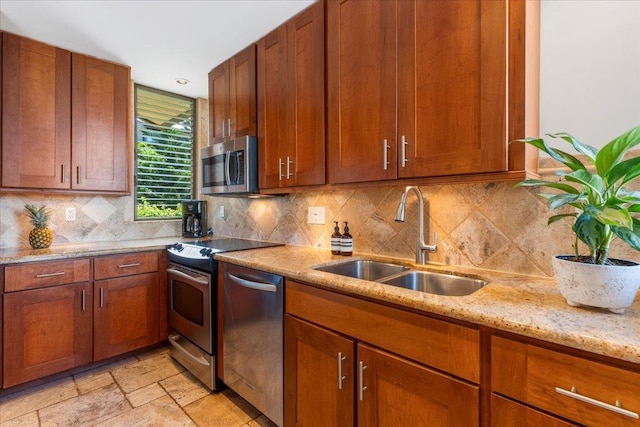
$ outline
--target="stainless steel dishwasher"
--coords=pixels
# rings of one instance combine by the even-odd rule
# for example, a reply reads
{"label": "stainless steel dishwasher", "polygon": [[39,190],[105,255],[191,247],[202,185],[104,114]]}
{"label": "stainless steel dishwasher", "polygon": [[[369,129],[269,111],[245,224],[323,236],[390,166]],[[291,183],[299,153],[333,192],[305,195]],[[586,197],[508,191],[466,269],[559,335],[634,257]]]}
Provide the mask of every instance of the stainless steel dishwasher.
{"label": "stainless steel dishwasher", "polygon": [[281,276],[231,264],[223,263],[223,381],[231,388],[279,426],[284,426],[283,415],[283,292],[284,280]]}

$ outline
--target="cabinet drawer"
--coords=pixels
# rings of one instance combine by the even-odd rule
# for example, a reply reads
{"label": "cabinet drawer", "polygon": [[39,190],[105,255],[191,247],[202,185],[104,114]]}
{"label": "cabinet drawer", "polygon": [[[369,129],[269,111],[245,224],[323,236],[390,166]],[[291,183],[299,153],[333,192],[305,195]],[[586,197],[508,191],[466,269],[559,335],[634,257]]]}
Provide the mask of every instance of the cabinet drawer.
{"label": "cabinet drawer", "polygon": [[289,280],[286,286],[286,311],[290,314],[387,350],[426,365],[445,371],[462,378],[478,383],[480,375],[480,334],[477,330],[380,304],[297,283]]}
{"label": "cabinet drawer", "polygon": [[494,336],[491,343],[492,373],[492,389],[497,392],[556,414],[579,423],[591,426],[613,425],[620,426],[640,426],[640,370],[629,370],[547,349],[534,345]]}
{"label": "cabinet drawer", "polygon": [[154,272],[158,270],[158,252],[142,252],[140,253],[131,253],[101,257],[95,259],[94,268],[94,279],[97,280],[143,273]]}
{"label": "cabinet drawer", "polygon": [[90,281],[90,264],[89,259],[76,259],[72,260],[43,262],[5,266],[4,288],[5,292],[9,292],[75,283]]}
{"label": "cabinet drawer", "polygon": [[564,421],[497,395],[493,394],[491,397],[491,427],[537,427],[541,426],[548,427],[572,427],[576,425]]}

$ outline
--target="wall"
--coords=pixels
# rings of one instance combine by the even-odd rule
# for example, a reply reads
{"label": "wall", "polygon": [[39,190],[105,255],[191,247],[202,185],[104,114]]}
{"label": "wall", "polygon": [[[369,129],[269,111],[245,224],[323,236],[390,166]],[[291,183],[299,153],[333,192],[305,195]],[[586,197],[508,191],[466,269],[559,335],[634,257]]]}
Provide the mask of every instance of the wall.
{"label": "wall", "polygon": [[[639,28],[632,23],[640,21],[640,2],[610,1],[567,1],[543,0],[541,38],[541,132],[570,131],[594,146],[640,123],[640,40]],[[570,252],[573,239],[567,223],[545,225],[549,213],[544,201],[535,196],[535,190],[516,188],[511,184],[478,184],[422,187],[427,202],[429,242],[433,231],[440,233],[439,252],[429,258],[433,261],[539,275],[551,275],[550,257],[554,254]],[[407,209],[407,223],[401,224],[392,221],[403,187],[399,185],[365,189],[299,193],[279,198],[259,200],[208,197],[211,224],[216,234],[231,236],[282,241],[294,244],[328,247],[334,220],[350,222],[357,252],[381,254],[413,259],[417,229],[416,198],[410,194]],[[132,223],[133,197],[90,197],[18,195],[0,195],[0,247],[28,246],[26,240],[30,227],[21,212],[25,202],[45,202],[57,205],[52,222],[56,236],[54,244],[146,237],[176,236],[180,233],[177,222]],[[308,206],[325,206],[327,222],[324,226],[305,224]],[[640,261],[640,254],[614,243],[613,256]],[[64,223],[64,206],[76,206],[78,219],[75,223]],[[206,102],[199,100],[200,115],[199,134],[206,134]],[[225,205],[225,218],[217,217],[220,205]],[[593,30],[608,23],[612,28]],[[547,158],[542,160],[544,169],[551,160]]]}

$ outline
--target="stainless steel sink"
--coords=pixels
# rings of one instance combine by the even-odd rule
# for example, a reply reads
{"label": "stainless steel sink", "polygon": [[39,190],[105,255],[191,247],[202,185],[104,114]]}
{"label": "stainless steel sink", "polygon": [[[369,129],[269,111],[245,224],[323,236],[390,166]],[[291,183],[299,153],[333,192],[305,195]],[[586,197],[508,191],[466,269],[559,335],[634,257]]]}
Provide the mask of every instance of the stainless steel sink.
{"label": "stainless steel sink", "polygon": [[365,280],[374,281],[406,271],[410,267],[390,263],[367,260],[352,260],[354,261],[343,262],[313,268],[317,270]]}
{"label": "stainless steel sink", "polygon": [[423,271],[411,270],[393,276],[380,281],[382,283],[389,285],[433,294],[449,296],[463,296],[471,294],[486,285],[485,281],[478,279],[441,273]]}

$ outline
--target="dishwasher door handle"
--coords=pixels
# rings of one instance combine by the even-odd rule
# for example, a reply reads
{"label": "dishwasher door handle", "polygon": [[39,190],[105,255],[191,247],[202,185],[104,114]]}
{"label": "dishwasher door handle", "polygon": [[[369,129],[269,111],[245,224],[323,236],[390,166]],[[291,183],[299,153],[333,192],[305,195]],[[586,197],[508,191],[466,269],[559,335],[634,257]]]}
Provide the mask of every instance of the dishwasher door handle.
{"label": "dishwasher door handle", "polygon": [[262,291],[273,292],[275,293],[277,291],[277,287],[273,284],[269,283],[256,282],[244,279],[241,278],[227,272],[228,277],[234,282],[242,286],[253,289]]}

